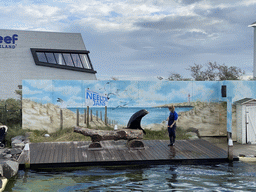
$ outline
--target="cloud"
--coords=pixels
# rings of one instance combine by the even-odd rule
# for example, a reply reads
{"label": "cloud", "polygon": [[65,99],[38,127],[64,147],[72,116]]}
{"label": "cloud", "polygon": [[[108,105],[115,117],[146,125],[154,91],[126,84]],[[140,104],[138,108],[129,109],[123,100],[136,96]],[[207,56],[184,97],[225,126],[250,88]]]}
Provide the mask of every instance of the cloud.
{"label": "cloud", "polygon": [[230,82],[232,83],[234,87],[233,92],[234,96],[233,94],[232,102],[234,102],[238,100],[242,99],[246,97],[249,98],[253,98],[254,96],[252,89],[252,87],[245,85],[247,84],[243,81],[239,81],[237,82],[235,81]]}
{"label": "cloud", "polygon": [[[255,21],[254,13],[256,6],[256,0],[213,1],[207,0],[177,0],[173,1],[153,0],[114,1],[108,0],[99,1],[95,0],[89,0],[85,2],[84,0],[63,0],[59,1],[20,1],[14,4],[10,1],[0,3],[0,15],[3,21],[2,28],[11,29],[75,32],[82,34],[87,49],[90,49],[90,57],[99,79],[110,79],[111,76],[116,76],[122,79],[150,80],[158,76],[166,76],[173,71],[182,74],[186,73],[185,68],[195,63],[202,64],[209,62],[225,63],[229,66],[241,66],[252,65],[253,35],[253,29],[246,27]],[[250,66],[246,71],[251,72]]]}
{"label": "cloud", "polygon": [[40,90],[30,90],[29,87],[25,86],[22,87],[23,94],[24,98],[27,94],[28,95],[40,94],[44,91]]}
{"label": "cloud", "polygon": [[52,89],[56,92],[58,92],[65,96],[73,95],[74,96],[79,95],[77,94],[81,93],[81,87],[75,86],[64,86],[62,87],[55,87]]}

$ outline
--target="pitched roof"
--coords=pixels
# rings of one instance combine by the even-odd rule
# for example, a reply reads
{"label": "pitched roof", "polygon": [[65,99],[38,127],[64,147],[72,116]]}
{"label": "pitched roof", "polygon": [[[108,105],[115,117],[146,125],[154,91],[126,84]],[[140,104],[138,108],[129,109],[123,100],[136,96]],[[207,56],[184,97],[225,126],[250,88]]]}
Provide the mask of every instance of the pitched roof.
{"label": "pitched roof", "polygon": [[234,102],[233,105],[238,105],[247,103],[251,101],[256,101],[256,99],[250,98],[244,98],[240,100]]}
{"label": "pitched roof", "polygon": [[256,27],[256,22],[255,22],[250,25],[247,26],[249,27]]}

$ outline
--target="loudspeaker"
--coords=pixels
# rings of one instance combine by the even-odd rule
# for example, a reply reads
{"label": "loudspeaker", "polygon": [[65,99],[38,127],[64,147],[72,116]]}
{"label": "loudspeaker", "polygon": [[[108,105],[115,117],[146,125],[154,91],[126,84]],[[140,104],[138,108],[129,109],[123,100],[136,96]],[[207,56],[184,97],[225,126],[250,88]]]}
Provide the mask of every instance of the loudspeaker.
{"label": "loudspeaker", "polygon": [[221,90],[222,97],[226,97],[226,85],[222,85]]}

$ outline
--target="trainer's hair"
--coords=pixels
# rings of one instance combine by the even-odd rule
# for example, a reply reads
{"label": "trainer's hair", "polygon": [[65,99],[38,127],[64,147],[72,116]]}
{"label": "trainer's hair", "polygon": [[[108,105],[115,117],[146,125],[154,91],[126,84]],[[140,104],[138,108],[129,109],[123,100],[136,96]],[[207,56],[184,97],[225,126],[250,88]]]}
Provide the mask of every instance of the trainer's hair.
{"label": "trainer's hair", "polygon": [[175,109],[176,108],[172,105],[168,107],[171,112],[174,113]]}

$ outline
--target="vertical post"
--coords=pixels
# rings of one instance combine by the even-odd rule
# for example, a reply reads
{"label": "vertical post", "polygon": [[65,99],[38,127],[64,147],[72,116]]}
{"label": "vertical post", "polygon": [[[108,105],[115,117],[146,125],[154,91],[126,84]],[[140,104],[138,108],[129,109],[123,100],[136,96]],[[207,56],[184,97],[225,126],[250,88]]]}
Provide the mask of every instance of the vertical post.
{"label": "vertical post", "polygon": [[86,120],[87,118],[87,129],[89,126],[89,106],[87,106],[87,115],[86,113],[87,117]]}
{"label": "vertical post", "polygon": [[91,121],[93,121],[92,110],[92,108],[90,112],[91,116]]}
{"label": "vertical post", "polygon": [[107,116],[107,106],[105,106],[105,125],[108,125]]}
{"label": "vertical post", "polygon": [[7,123],[7,105],[5,101],[4,115],[5,113],[4,118],[4,122],[6,126]]}
{"label": "vertical post", "polygon": [[60,110],[60,128],[62,131],[63,127],[63,113],[61,108]]}
{"label": "vertical post", "polygon": [[233,161],[233,148],[232,131],[232,99],[231,97],[227,97],[227,128],[228,144],[228,157],[229,161]]}
{"label": "vertical post", "polygon": [[100,111],[100,119],[102,122],[102,111]]}
{"label": "vertical post", "polygon": [[84,109],[84,124],[86,124],[86,109]]}
{"label": "vertical post", "polygon": [[76,110],[77,116],[77,126],[79,126],[79,109]]}
{"label": "vertical post", "polygon": [[96,112],[96,121],[98,121],[98,109]]}
{"label": "vertical post", "polygon": [[30,150],[29,143],[26,143],[24,149],[24,153],[25,161],[24,159],[25,163],[25,169],[29,169],[30,167]]}

